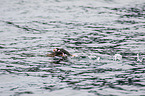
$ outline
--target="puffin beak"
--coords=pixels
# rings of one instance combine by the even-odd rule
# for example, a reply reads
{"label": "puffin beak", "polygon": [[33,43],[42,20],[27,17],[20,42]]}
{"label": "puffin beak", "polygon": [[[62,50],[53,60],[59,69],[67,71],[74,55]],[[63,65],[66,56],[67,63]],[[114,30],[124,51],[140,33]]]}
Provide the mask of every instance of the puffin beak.
{"label": "puffin beak", "polygon": [[57,49],[53,49],[53,52],[57,51]]}
{"label": "puffin beak", "polygon": [[72,55],[72,57],[76,57],[76,55]]}
{"label": "puffin beak", "polygon": [[62,53],[60,56],[64,57]]}

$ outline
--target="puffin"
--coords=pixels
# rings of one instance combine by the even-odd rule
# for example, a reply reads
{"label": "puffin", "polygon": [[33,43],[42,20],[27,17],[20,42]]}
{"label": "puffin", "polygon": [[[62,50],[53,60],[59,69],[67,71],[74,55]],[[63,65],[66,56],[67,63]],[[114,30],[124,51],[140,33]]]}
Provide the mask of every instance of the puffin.
{"label": "puffin", "polygon": [[52,57],[59,56],[63,57],[72,56],[74,57],[75,55],[70,54],[69,52],[62,48],[56,48],[52,50],[54,51],[50,54],[47,54],[48,57]]}
{"label": "puffin", "polygon": [[55,52],[50,53],[52,54],[46,54],[46,56],[51,57],[60,56],[64,57],[64,53],[62,52],[55,51]]}

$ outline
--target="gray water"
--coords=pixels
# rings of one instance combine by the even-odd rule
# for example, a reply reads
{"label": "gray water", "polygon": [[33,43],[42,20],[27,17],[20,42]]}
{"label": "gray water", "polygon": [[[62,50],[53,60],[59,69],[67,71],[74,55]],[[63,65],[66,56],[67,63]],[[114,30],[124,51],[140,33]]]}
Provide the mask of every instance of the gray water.
{"label": "gray water", "polygon": [[[143,0],[0,0],[0,72],[0,96],[76,96],[134,96],[145,95],[145,58],[145,47],[145,1]],[[69,57],[65,60],[59,62],[55,62],[54,58],[45,56],[55,48],[63,48],[69,51],[72,54],[77,56],[73,57]],[[114,54],[120,54],[123,58],[119,60],[114,60]],[[138,53],[141,60],[141,61],[138,60],[137,55]]]}

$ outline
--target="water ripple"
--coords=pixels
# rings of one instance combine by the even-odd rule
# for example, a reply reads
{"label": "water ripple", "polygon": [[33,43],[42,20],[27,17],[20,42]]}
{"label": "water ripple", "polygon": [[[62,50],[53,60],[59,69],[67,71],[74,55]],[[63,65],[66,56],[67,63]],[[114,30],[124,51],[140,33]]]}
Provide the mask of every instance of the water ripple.
{"label": "water ripple", "polygon": [[[0,73],[1,77],[0,79],[1,83],[0,92],[3,95],[14,95],[18,96],[27,94],[28,95],[55,95],[56,96],[62,94],[65,96],[69,94],[69,96],[81,96],[110,95],[115,95],[119,96],[128,95],[144,95],[145,80],[144,76],[145,70],[144,71],[145,58],[144,47],[145,43],[144,22],[144,3],[142,0],[136,1],[117,1],[109,0],[89,1],[61,0],[41,0],[31,1],[27,0],[23,1],[17,1],[10,2],[1,0],[1,4],[0,31],[1,35],[0,42]],[[46,54],[51,53],[54,48],[63,48],[67,50],[76,57],[69,57],[63,61],[56,58],[47,57]],[[115,59],[116,54],[122,57],[122,59]]]}

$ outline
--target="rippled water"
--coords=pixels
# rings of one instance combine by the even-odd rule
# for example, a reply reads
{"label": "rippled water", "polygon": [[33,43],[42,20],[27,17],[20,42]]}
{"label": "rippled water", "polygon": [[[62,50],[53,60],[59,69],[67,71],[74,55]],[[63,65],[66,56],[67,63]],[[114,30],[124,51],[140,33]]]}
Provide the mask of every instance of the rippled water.
{"label": "rippled water", "polygon": [[[1,96],[18,96],[22,95],[45,96],[80,96],[113,95],[122,96],[145,95],[145,26],[145,0],[70,0],[0,0],[0,40],[0,92]],[[66,61],[54,62],[54,59],[50,57],[46,57],[46,54],[51,52],[55,47],[67,49],[72,54],[76,55],[76,57],[68,57]],[[113,55],[118,54],[122,55],[122,59],[115,61]],[[138,61],[137,54],[139,54],[139,59],[144,58],[142,61]]]}

